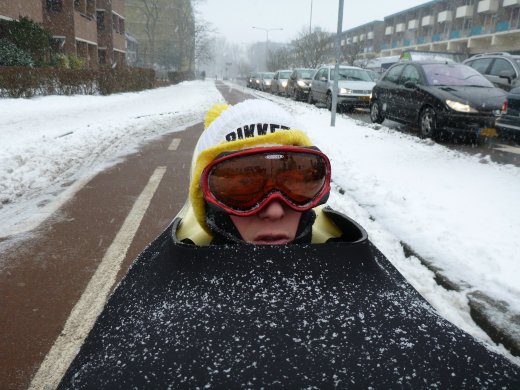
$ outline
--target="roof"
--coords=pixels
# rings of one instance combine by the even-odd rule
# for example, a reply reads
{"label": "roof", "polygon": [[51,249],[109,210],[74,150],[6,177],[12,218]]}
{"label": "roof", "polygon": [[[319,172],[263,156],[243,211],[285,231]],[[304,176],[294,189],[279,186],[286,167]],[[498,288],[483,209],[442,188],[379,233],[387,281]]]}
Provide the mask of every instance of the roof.
{"label": "roof", "polygon": [[384,17],[384,20],[391,19],[397,16],[409,13],[414,11],[420,9],[433,6],[434,4],[447,0],[433,0],[414,7],[412,7]]}

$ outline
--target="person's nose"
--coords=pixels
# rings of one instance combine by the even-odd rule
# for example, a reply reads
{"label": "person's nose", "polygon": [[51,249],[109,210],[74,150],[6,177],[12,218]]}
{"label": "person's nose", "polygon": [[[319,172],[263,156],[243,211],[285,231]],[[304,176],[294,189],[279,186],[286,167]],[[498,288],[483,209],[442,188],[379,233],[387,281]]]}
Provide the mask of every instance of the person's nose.
{"label": "person's nose", "polygon": [[276,220],[282,218],[285,214],[285,206],[278,200],[271,200],[258,214],[261,219],[265,219]]}

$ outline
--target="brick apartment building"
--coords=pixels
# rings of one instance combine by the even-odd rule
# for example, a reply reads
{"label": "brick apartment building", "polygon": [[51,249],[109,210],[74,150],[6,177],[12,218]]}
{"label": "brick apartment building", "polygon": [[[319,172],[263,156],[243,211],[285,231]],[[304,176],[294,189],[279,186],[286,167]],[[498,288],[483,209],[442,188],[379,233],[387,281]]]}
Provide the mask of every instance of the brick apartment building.
{"label": "brick apartment building", "polygon": [[125,0],[0,0],[0,19],[7,19],[16,20],[23,16],[28,17],[34,21],[40,23],[52,33],[57,49],[65,54],[75,54],[86,61],[87,67],[94,68],[100,65],[125,65],[126,46],[125,31]]}

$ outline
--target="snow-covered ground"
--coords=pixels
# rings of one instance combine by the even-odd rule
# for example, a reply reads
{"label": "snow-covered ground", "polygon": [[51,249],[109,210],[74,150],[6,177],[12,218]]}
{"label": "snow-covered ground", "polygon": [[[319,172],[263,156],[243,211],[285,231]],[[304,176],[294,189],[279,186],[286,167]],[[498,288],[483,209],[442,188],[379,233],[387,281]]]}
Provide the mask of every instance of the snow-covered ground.
{"label": "snow-covered ground", "polygon": [[[337,118],[335,127],[330,127],[330,113],[306,104],[257,93],[277,102],[297,116],[317,145],[328,154],[332,162],[334,189],[328,204],[352,217],[365,227],[371,239],[376,245],[444,317],[483,341],[493,344],[488,337],[472,320],[469,314],[467,294],[477,290],[507,304],[511,313],[520,314],[520,215],[518,199],[520,192],[520,168],[497,164],[485,156],[471,156],[448,149],[441,145],[380,126],[363,123],[343,116]],[[104,96],[42,97],[29,100],[3,99],[0,105],[0,237],[27,231],[55,210],[84,183],[100,171],[114,164],[146,141],[171,131],[178,131],[202,119],[206,110],[214,103],[224,100],[211,81],[195,81],[150,91]],[[402,243],[413,249],[416,254],[461,287],[460,291],[448,291],[436,284],[433,273],[414,256],[405,256]],[[499,346],[500,350],[520,365],[520,359],[511,357]]]}

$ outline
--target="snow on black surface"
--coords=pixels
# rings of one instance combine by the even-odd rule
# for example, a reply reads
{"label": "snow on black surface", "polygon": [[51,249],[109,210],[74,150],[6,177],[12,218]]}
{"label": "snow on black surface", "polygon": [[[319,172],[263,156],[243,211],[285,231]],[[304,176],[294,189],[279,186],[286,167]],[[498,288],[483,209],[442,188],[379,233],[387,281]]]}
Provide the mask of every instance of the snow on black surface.
{"label": "snow on black surface", "polygon": [[165,232],[139,258],[112,297],[86,342],[61,383],[60,388],[218,388],[301,387],[305,388],[348,387],[493,387],[520,383],[519,369],[501,356],[496,355],[438,315],[367,240],[358,244],[336,243],[305,245],[255,247],[246,245],[198,247],[174,243]]}

